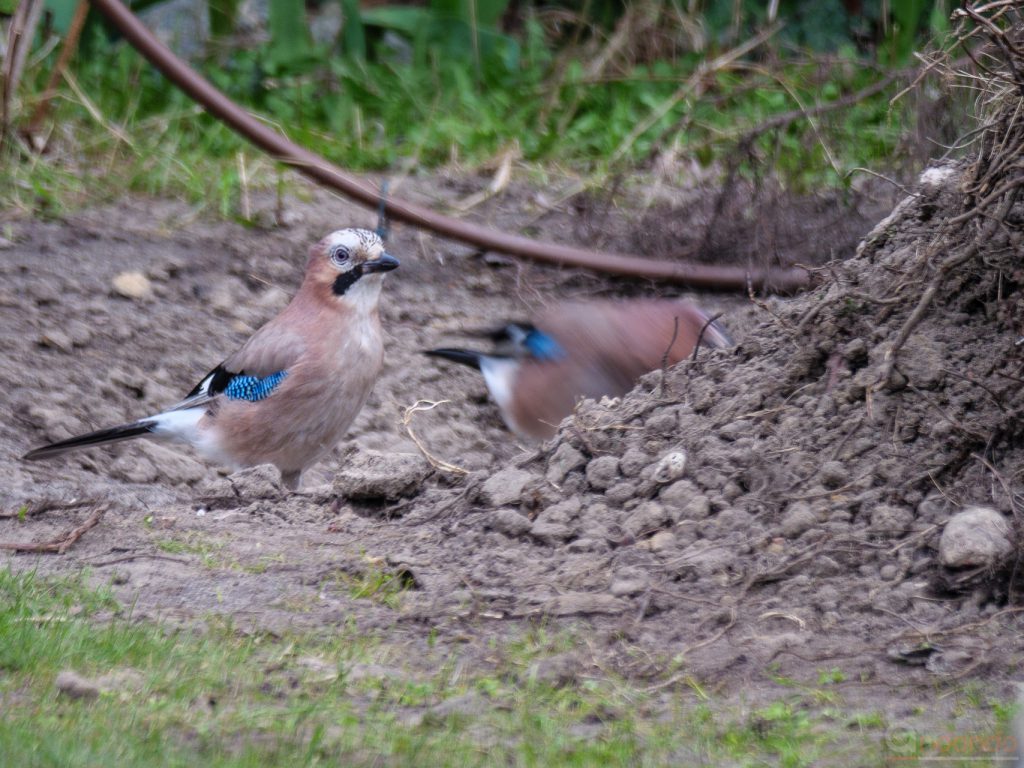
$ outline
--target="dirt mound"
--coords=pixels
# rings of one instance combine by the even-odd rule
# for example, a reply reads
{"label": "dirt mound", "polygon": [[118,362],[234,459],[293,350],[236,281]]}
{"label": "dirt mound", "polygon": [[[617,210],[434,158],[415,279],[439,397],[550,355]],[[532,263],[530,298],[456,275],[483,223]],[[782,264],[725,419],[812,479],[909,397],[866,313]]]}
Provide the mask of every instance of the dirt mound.
{"label": "dirt mound", "polygon": [[[557,586],[535,610],[552,612],[611,613],[629,615],[632,639],[686,657],[687,667],[715,680],[752,673],[772,661],[792,673],[807,663],[838,663],[865,679],[890,680],[897,663],[945,676],[977,675],[1005,664],[1015,645],[1000,623],[1010,620],[1018,531],[1021,393],[1019,236],[1005,227],[991,234],[976,265],[939,286],[929,312],[909,324],[928,281],[921,278],[920,254],[935,247],[937,220],[962,211],[964,168],[948,167],[929,171],[921,188],[865,239],[855,259],[829,267],[826,285],[796,301],[765,301],[734,352],[709,352],[666,373],[650,373],[622,403],[585,404],[542,451],[485,480],[472,497],[486,527],[560,553],[544,570]],[[489,561],[480,585],[521,582],[520,564]],[[942,534],[952,516],[969,541]],[[1004,219],[1014,228],[1022,209]],[[893,345],[910,329],[894,357]]]}

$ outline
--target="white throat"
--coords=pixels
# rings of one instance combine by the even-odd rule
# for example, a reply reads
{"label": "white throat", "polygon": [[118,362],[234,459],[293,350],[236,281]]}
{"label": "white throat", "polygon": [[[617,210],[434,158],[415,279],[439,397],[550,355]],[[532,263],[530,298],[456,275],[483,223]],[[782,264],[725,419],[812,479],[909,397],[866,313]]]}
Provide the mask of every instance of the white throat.
{"label": "white throat", "polygon": [[345,291],[344,295],[339,298],[340,302],[349,304],[357,313],[362,315],[369,314],[377,308],[382,287],[383,275],[379,274],[369,274],[363,276]]}

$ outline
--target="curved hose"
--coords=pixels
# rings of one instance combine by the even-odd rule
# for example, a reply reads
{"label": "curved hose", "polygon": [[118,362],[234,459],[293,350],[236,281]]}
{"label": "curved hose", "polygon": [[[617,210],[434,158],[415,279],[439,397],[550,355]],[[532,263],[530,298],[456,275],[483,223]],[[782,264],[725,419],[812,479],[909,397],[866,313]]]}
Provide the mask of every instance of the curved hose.
{"label": "curved hose", "polygon": [[[802,269],[769,269],[720,266],[664,261],[621,254],[592,251],[508,234],[440,214],[425,207],[388,197],[383,203],[392,218],[477,247],[547,263],[619,275],[656,280],[702,288],[737,290],[752,288],[789,292],[810,286],[810,273]],[[381,203],[379,192],[363,181],[352,177],[316,154],[290,141],[235,104],[163,45],[137,17],[118,0],[90,0],[121,32],[127,40],[169,79],[214,116],[279,161],[297,170],[317,182],[334,189],[368,207],[375,207]]]}

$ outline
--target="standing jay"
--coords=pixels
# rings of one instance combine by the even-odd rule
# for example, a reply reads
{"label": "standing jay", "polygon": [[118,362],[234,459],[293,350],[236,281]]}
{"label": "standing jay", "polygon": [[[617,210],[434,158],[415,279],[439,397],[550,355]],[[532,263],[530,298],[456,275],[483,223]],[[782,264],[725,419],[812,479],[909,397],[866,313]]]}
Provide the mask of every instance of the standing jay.
{"label": "standing jay", "polygon": [[399,261],[385,252],[381,237],[365,229],[344,229],[331,233],[312,247],[303,283],[287,307],[258,331],[237,351],[208,373],[180,402],[153,416],[54,443],[28,452],[23,458],[31,460],[53,458],[69,451],[136,438],[169,439],[189,443],[210,459],[236,468],[271,462],[280,470],[284,487],[297,490],[303,471],[331,451],[342,438],[368,398],[383,365],[383,342],[378,307],[384,273],[399,267]]}

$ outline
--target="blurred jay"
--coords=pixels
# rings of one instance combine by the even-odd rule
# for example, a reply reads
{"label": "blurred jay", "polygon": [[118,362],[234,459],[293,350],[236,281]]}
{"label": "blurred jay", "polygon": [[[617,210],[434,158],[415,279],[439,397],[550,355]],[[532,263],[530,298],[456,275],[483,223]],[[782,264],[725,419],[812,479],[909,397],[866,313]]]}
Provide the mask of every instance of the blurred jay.
{"label": "blurred jay", "polygon": [[541,314],[531,323],[514,322],[484,333],[496,346],[490,353],[458,348],[429,349],[426,354],[478,368],[509,429],[523,439],[542,440],[554,435],[561,420],[572,413],[580,398],[621,397],[633,387],[639,377],[662,366],[675,364],[689,356],[699,342],[711,348],[727,348],[733,343],[726,331],[695,305],[673,300],[600,301],[565,303]]}

